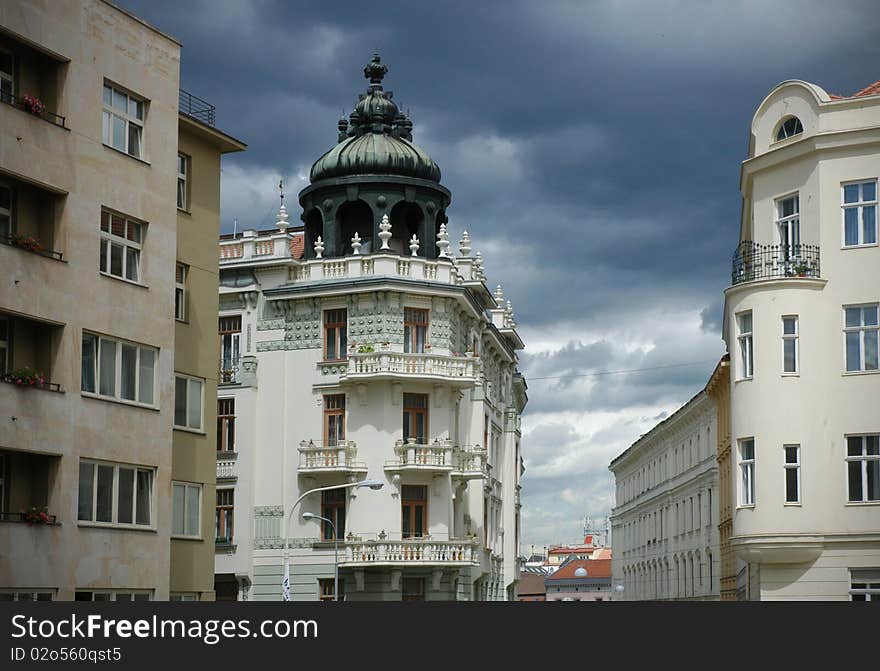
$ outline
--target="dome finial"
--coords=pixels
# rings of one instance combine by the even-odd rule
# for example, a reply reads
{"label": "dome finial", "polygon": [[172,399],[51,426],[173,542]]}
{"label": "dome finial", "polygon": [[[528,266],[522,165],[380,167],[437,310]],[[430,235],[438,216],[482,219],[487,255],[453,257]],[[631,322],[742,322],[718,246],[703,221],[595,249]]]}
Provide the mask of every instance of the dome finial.
{"label": "dome finial", "polygon": [[371,61],[364,67],[364,76],[370,80],[371,85],[380,85],[385,75],[388,71],[387,65],[381,63],[381,58],[378,52],[374,52]]}

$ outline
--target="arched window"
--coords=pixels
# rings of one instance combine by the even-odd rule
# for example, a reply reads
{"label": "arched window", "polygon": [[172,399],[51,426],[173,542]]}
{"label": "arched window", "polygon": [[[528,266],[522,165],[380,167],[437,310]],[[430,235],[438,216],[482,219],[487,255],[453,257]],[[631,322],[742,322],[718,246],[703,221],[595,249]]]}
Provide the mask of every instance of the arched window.
{"label": "arched window", "polygon": [[776,141],[780,141],[786,139],[795,135],[803,133],[803,127],[801,121],[795,117],[788,117],[779,126],[776,136]]}

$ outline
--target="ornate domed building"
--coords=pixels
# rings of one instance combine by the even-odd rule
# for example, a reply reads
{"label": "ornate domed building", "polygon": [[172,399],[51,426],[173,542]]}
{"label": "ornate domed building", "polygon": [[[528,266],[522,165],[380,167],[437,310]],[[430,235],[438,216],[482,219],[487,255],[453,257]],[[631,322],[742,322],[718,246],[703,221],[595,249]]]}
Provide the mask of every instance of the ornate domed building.
{"label": "ornate domed building", "polygon": [[304,256],[299,255],[300,234],[291,232],[283,205],[275,231],[247,231],[221,240],[220,359],[218,470],[218,530],[224,531],[216,560],[217,583],[238,585],[238,598],[310,600],[340,598],[348,600],[514,600],[518,582],[520,416],[527,401],[525,381],[516,368],[521,347],[511,305],[500,288],[489,292],[479,251],[472,256],[469,233],[463,231],[456,258],[452,258],[446,225],[451,193],[440,184],[440,167],[412,141],[412,124],[381,85],[387,69],[376,54],[364,70],[370,84],[348,119],[340,121],[338,143],[313,163],[310,185],[299,194],[305,231]]}

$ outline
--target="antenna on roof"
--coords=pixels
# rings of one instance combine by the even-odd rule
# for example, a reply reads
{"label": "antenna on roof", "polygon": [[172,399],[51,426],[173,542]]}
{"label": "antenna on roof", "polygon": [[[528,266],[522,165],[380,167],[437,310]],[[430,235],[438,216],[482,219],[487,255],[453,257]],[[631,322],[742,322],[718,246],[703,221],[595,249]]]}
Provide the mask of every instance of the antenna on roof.
{"label": "antenna on roof", "polygon": [[280,196],[281,202],[282,207],[283,205],[284,196],[283,185],[283,180],[280,180],[279,183]]}

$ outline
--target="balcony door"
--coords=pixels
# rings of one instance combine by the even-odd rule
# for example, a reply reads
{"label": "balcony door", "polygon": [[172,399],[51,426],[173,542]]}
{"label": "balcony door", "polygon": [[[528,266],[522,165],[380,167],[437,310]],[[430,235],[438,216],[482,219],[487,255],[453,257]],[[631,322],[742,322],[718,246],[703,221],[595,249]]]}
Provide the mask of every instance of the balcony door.
{"label": "balcony door", "polygon": [[218,330],[220,339],[221,359],[221,382],[231,382],[234,375],[234,370],[239,365],[240,351],[241,321],[241,315],[220,317]]}
{"label": "balcony door", "polygon": [[787,261],[796,258],[799,254],[800,248],[799,225],[799,196],[797,194],[777,200],[777,226],[783,260]]}
{"label": "balcony door", "polygon": [[411,438],[417,444],[427,444],[428,428],[428,394],[414,394],[404,393],[403,398],[403,440],[408,443]]}
{"label": "balcony door", "polygon": [[401,489],[402,521],[402,539],[423,538],[427,533],[427,485],[403,485]]}
{"label": "balcony door", "polygon": [[324,395],[324,443],[325,447],[335,447],[345,441],[345,394]]}
{"label": "balcony door", "polygon": [[427,339],[427,332],[429,320],[429,312],[427,309],[405,308],[404,313],[404,353],[424,353]]}

